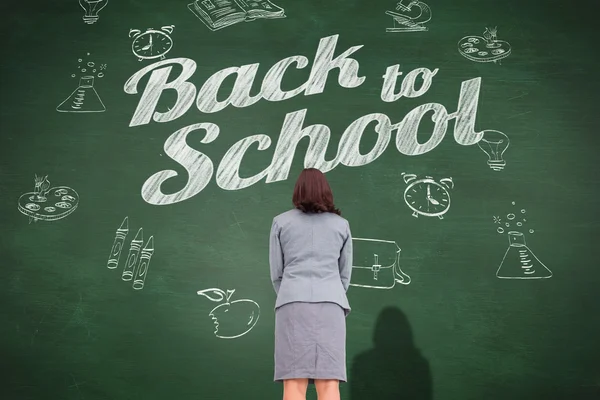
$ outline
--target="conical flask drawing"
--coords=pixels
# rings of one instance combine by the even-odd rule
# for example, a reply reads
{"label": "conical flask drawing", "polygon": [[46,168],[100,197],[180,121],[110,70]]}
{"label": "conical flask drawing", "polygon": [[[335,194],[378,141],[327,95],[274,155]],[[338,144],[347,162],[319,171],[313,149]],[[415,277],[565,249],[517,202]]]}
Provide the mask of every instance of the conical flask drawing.
{"label": "conical flask drawing", "polygon": [[94,76],[85,76],[80,78],[79,87],[73,91],[70,96],[57,107],[57,111],[62,112],[78,112],[82,113],[93,112],[104,112],[106,109],[94,87]]}
{"label": "conical flask drawing", "polygon": [[508,232],[509,246],[497,271],[496,276],[502,279],[537,279],[550,278],[553,274],[535,255],[526,244],[523,233],[515,231]]}

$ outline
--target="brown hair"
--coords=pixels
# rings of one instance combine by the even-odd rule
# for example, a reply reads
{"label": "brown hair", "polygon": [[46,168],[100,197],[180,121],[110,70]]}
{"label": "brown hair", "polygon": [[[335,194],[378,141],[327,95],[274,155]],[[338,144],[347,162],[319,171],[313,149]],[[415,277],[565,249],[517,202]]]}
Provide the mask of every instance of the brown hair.
{"label": "brown hair", "polygon": [[341,216],[340,210],[336,208],[333,202],[333,195],[328,182],[324,174],[316,168],[306,168],[300,174],[295,185],[292,201],[296,209],[309,213],[315,213],[330,212]]}

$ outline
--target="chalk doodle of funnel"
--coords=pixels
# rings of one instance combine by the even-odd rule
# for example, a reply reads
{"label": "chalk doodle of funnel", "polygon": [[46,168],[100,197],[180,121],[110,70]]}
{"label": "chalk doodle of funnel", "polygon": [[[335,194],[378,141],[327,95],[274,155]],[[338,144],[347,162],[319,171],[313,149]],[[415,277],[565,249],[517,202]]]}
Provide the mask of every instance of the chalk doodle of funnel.
{"label": "chalk doodle of funnel", "polygon": [[482,137],[478,143],[478,147],[489,157],[487,163],[490,168],[495,171],[502,171],[507,163],[503,158],[504,153],[507,149],[509,147],[510,141],[507,135],[499,131],[493,130],[484,130]]}
{"label": "chalk doodle of funnel", "polygon": [[[108,66],[105,64],[98,65],[93,61],[91,61],[87,58],[78,58],[78,73],[71,74],[71,78],[77,78],[79,75],[79,82],[77,87],[57,108],[57,112],[70,113],[93,113],[106,111],[106,108],[94,86],[96,80],[104,77],[104,72]],[[91,54],[87,53],[88,57]]]}
{"label": "chalk doodle of funnel", "polygon": [[[493,220],[495,224],[499,225],[496,231],[500,234],[504,234],[506,227],[509,245],[496,272],[497,278],[504,279],[545,279],[553,277],[552,271],[536,256],[526,243],[525,236],[523,232],[527,223],[526,210],[517,208],[513,212],[509,212],[506,217],[494,216]],[[529,234],[534,234],[534,229],[528,229]],[[517,203],[512,202],[513,208]]]}
{"label": "chalk doodle of funnel", "polygon": [[386,11],[385,14],[392,17],[394,26],[392,27],[386,28],[386,32],[411,32],[426,31],[429,29],[423,25],[431,20],[432,16],[431,8],[426,3],[415,0],[403,0],[397,3],[396,11]]}
{"label": "chalk doodle of funnel", "polygon": [[401,250],[395,241],[355,237],[352,239],[353,247],[353,262],[350,286],[377,289],[390,289],[394,287],[396,283],[406,285],[410,284],[411,279],[400,267],[400,256]]}
{"label": "chalk doodle of funnel", "polygon": [[217,338],[224,339],[234,339],[245,335],[251,331],[256,325],[260,316],[260,307],[255,301],[248,299],[241,299],[230,301],[235,289],[224,291],[217,288],[209,288],[197,292],[197,294],[205,297],[214,302],[221,303],[210,311],[209,314],[215,326],[214,334]]}

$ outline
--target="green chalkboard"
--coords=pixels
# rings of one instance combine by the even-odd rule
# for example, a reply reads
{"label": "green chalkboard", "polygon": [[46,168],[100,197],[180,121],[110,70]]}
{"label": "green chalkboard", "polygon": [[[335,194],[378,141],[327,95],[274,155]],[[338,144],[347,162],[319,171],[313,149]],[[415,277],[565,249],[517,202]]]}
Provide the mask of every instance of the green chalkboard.
{"label": "green chalkboard", "polygon": [[2,60],[0,64],[1,204],[0,332],[3,399],[281,399],[281,385],[273,382],[274,294],[268,274],[268,234],[273,216],[290,208],[294,180],[305,165],[325,170],[342,215],[350,221],[355,244],[353,276],[348,295],[353,310],[347,319],[348,382],[341,385],[342,399],[600,399],[599,236],[598,112],[598,50],[593,2],[459,0],[453,1],[314,0],[232,1],[50,1],[2,2]]}

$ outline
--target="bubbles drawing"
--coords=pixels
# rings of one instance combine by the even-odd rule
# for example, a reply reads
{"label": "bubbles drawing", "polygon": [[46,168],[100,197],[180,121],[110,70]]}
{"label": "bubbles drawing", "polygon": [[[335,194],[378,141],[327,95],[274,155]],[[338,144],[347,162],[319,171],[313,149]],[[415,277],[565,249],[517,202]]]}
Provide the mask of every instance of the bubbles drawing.
{"label": "bubbles drawing", "polygon": [[509,146],[510,141],[507,135],[499,131],[493,130],[485,130],[481,140],[477,143],[479,147],[489,158],[487,162],[490,168],[495,171],[500,171],[504,169],[506,162],[503,158],[503,154]]}
{"label": "bubbles drawing", "polygon": [[[525,235],[521,232],[516,230],[511,230],[507,233],[509,245],[497,271],[496,276],[501,279],[540,279],[549,278],[554,275],[533,252],[528,246],[525,239]],[[523,216],[526,212],[525,208],[518,213],[508,213],[506,217],[508,221],[503,224],[509,229],[513,223],[521,229],[527,221],[524,217],[520,220],[516,220],[517,216]],[[502,225],[502,219],[498,216],[494,216],[493,220],[495,224]],[[499,234],[504,233],[504,230],[501,226],[496,229]],[[529,229],[529,233],[534,233],[534,229]]]}

